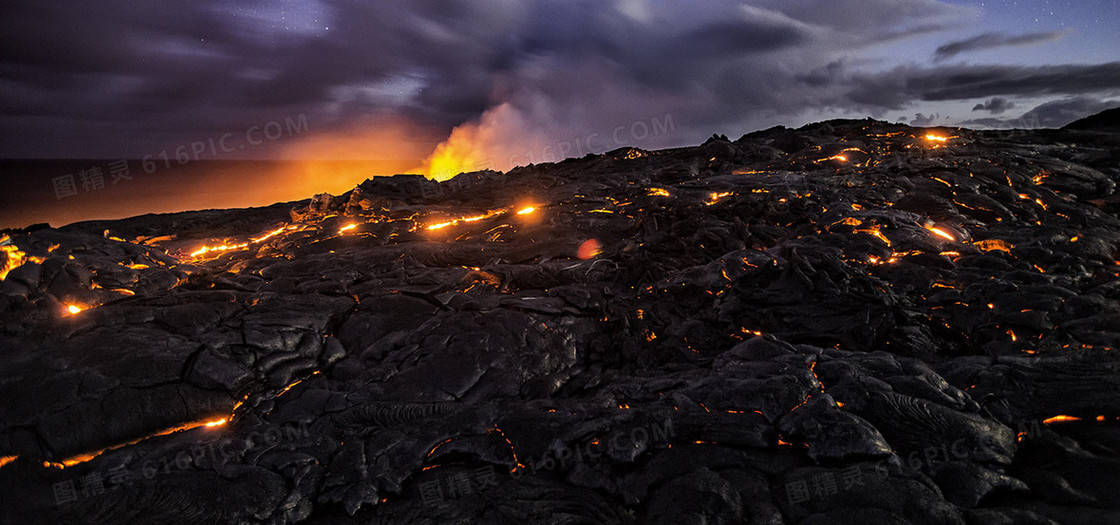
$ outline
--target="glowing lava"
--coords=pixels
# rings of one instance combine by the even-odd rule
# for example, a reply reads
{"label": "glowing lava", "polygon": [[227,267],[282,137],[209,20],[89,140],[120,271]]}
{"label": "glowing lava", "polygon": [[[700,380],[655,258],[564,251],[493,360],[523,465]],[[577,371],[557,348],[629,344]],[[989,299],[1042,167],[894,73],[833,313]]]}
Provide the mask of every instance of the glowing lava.
{"label": "glowing lava", "polygon": [[204,246],[189,255],[192,257],[198,257],[205,254],[216,252],[222,252],[232,250],[242,249],[248,247],[250,243],[241,243],[243,244],[231,245],[223,245],[212,247]]}
{"label": "glowing lava", "polygon": [[735,194],[733,192],[714,192],[709,194],[709,199],[703,204],[710,206],[718,203],[721,199]]}
{"label": "glowing lava", "polygon": [[426,227],[429,230],[438,230],[464,222],[476,222],[490,217],[494,215],[494,212],[488,212],[487,214],[465,217],[448,221],[432,224]]}
{"label": "glowing lava", "polygon": [[957,240],[952,234],[948,232],[944,229],[934,226],[926,226],[925,228],[936,235],[945,239],[951,241],[955,242]]}
{"label": "glowing lava", "polygon": [[1002,251],[1010,253],[1010,252],[1014,245],[999,239],[986,239],[988,240],[975,241],[973,244],[984,252],[993,251]]}
{"label": "glowing lava", "polygon": [[84,310],[82,307],[75,305],[72,304],[67,306],[67,311],[71,314],[77,314],[83,311]]}
{"label": "glowing lava", "polygon": [[57,468],[61,469],[84,463],[96,458],[104,453],[142,442],[148,439],[202,427],[211,428],[221,426],[227,423],[227,417],[214,420],[210,420],[187,423],[159,431],[155,433],[133,440],[83,454],[75,455],[58,462],[43,461],[43,466]]}
{"label": "glowing lava", "polygon": [[9,272],[18,268],[27,262],[41,263],[45,260],[40,257],[30,257],[11,241],[8,235],[4,235],[0,240],[0,252],[6,256],[5,261],[0,267],[0,281],[4,280],[7,276]]}
{"label": "glowing lava", "polygon": [[526,215],[534,213],[537,209],[534,207],[530,206],[521,209],[517,211],[517,215]]}

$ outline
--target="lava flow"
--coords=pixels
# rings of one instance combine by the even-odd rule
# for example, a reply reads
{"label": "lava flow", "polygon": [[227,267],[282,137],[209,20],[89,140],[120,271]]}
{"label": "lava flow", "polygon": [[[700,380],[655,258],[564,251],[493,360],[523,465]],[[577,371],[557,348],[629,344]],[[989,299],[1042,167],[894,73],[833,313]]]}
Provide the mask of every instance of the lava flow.
{"label": "lava flow", "polygon": [[[0,498],[15,522],[151,521],[174,515],[200,522],[512,522],[560,508],[573,522],[685,522],[701,514],[720,522],[1049,523],[1069,514],[1090,520],[1119,512],[1116,435],[1119,423],[1120,216],[1112,198],[1120,176],[1106,152],[1120,150],[1118,135],[1047,130],[1011,136],[965,129],[923,129],[882,122],[837,120],[796,129],[774,128],[731,140],[716,135],[702,146],[653,151],[631,148],[500,172],[484,170],[433,179],[417,175],[375,177],[340,195],[323,194],[292,204],[242,210],[217,210],[5,232],[0,239],[0,399]],[[435,164],[472,160],[456,141]],[[694,514],[671,513],[693,500],[707,502]]]}

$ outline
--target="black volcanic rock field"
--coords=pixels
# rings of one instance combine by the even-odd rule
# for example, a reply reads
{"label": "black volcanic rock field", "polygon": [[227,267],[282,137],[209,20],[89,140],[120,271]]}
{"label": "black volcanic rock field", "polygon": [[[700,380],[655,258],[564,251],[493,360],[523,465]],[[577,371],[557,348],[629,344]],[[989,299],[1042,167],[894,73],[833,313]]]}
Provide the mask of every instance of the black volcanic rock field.
{"label": "black volcanic rock field", "polygon": [[10,231],[0,237],[4,276],[0,287],[0,523],[307,524],[423,523],[1084,524],[1120,523],[1120,220],[1120,134],[1088,130],[979,131],[912,127],[868,121],[838,121],[755,132],[735,141],[716,136],[701,146],[658,151],[627,149],[502,173],[480,172],[437,183],[415,176],[373,178],[344,195],[258,209],[195,212]]}

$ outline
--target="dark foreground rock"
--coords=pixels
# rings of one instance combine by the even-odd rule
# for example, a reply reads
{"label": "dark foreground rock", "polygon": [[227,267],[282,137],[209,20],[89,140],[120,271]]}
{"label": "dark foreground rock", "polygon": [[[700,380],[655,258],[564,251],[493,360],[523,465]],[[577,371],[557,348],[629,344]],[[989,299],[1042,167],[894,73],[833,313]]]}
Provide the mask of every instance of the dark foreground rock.
{"label": "dark foreground rock", "polygon": [[699,147],[651,152],[631,148],[549,165],[464,175],[440,184],[409,176],[372,179],[342,196],[319,195],[278,217],[277,209],[202,212],[9,232],[1,237],[4,262],[0,294],[0,521],[18,523],[673,523],[852,524],[1120,523],[1120,392],[1120,226],[1115,207],[1118,137],[1097,131],[978,132],[958,129],[920,129],[869,121],[832,121],[795,130],[776,128],[731,141],[716,137]]}

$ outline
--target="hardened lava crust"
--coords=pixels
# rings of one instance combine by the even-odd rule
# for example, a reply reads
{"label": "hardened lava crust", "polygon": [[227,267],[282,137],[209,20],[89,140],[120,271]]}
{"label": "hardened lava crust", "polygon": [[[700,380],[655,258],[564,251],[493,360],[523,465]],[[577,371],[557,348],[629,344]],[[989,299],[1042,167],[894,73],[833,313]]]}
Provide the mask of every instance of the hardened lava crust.
{"label": "hardened lava crust", "polygon": [[650,151],[631,148],[509,171],[467,173],[441,183],[410,175],[372,178],[346,194],[257,209],[203,211],[7,231],[0,241],[0,511],[11,523],[306,524],[458,523],[1043,524],[1117,523],[1120,510],[1120,281],[1120,134],[1100,129],[975,131],[955,128],[917,128],[862,119],[765,130],[732,141],[718,136],[697,147]]}

